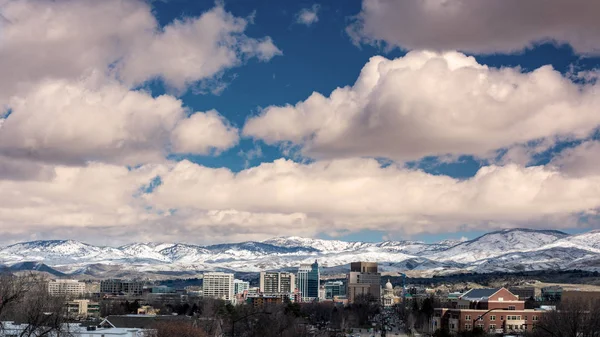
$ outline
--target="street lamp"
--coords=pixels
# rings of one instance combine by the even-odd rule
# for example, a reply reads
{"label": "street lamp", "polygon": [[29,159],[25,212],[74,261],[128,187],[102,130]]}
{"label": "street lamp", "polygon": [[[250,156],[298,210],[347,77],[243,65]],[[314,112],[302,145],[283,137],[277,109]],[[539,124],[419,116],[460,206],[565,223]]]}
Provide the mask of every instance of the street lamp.
{"label": "street lamp", "polygon": [[236,320],[232,320],[232,324],[231,335],[233,337],[235,337],[235,323],[236,323],[244,319],[254,315],[263,314],[268,315],[273,314],[270,312],[255,312],[243,316],[241,317]]}

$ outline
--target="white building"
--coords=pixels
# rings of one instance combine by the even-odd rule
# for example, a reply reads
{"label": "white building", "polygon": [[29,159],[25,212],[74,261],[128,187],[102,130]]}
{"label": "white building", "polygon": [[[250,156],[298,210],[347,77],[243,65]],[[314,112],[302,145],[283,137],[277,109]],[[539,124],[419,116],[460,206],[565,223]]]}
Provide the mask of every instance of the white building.
{"label": "white building", "polygon": [[292,293],[295,291],[296,285],[295,275],[293,273],[283,272],[266,272],[262,271],[264,272],[260,272],[260,292],[264,294],[285,293]]}
{"label": "white building", "polygon": [[241,280],[235,279],[234,280],[234,295],[240,294],[249,289],[249,282]]}
{"label": "white building", "polygon": [[203,295],[206,297],[210,297],[214,298],[221,299],[232,302],[234,299],[234,274],[229,273],[217,272],[211,272],[209,273],[204,273],[203,278]]}
{"label": "white building", "polygon": [[48,286],[48,291],[50,295],[55,296],[80,295],[86,293],[86,284],[77,280],[64,280],[61,279],[57,280],[53,280],[49,281]]}

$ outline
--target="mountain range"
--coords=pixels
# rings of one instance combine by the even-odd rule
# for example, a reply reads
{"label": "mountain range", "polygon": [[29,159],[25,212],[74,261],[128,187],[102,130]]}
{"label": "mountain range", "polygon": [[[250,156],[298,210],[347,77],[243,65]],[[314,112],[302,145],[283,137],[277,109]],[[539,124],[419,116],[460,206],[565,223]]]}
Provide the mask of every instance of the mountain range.
{"label": "mountain range", "polygon": [[378,261],[383,272],[404,272],[410,275],[426,276],[468,272],[508,272],[538,270],[561,270],[578,269],[594,271],[600,271],[600,230],[574,235],[552,230],[510,229],[488,233],[469,241],[447,240],[436,243],[427,243],[416,241],[352,242],[306,238],[293,236],[272,238],[261,242],[246,242],[205,246],[177,243],[134,243],[118,247],[96,246],[72,240],[50,240],[23,242],[0,248],[0,264],[14,271],[27,270],[37,270],[60,276],[80,278],[125,277],[168,278],[193,277],[204,271],[257,272],[263,270],[294,270],[302,263],[309,263],[319,259],[325,273],[344,273],[352,261]]}

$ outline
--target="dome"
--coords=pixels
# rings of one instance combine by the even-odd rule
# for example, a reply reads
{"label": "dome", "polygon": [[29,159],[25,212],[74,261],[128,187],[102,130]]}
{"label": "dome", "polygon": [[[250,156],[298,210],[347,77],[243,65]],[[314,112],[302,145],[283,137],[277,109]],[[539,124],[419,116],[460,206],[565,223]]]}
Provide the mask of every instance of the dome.
{"label": "dome", "polygon": [[393,290],[393,286],[390,281],[389,278],[385,286],[386,290]]}

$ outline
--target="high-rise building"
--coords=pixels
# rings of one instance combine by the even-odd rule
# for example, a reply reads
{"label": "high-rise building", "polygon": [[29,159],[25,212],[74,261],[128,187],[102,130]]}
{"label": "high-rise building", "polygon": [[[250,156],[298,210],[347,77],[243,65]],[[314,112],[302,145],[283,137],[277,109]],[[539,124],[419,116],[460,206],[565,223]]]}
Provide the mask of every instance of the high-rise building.
{"label": "high-rise building", "polygon": [[234,295],[240,294],[249,289],[249,282],[237,279],[234,279]]}
{"label": "high-rise building", "polygon": [[294,292],[296,286],[295,277],[294,273],[280,272],[260,272],[260,292],[264,294],[285,293],[290,293]]}
{"label": "high-rise building", "polygon": [[77,280],[64,280],[58,279],[60,280],[50,280],[48,284],[48,293],[53,296],[59,296],[80,295],[86,292],[86,284]]}
{"label": "high-rise building", "polygon": [[232,302],[234,299],[234,274],[229,273],[217,272],[212,272],[208,273],[204,273],[203,278],[203,296],[226,300]]}
{"label": "high-rise building", "polygon": [[316,261],[312,264],[302,264],[298,270],[297,279],[297,288],[301,294],[303,301],[312,301],[319,298],[320,278],[320,274],[318,262]]}
{"label": "high-rise building", "polygon": [[135,281],[115,279],[101,281],[100,286],[100,293],[120,294],[120,293],[128,295],[141,295],[143,291],[144,282],[140,281]]}
{"label": "high-rise building", "polygon": [[331,282],[327,282],[324,284],[325,292],[325,298],[328,299],[332,299],[337,296],[345,296],[346,294],[346,285],[341,281],[329,281]]}
{"label": "high-rise building", "polygon": [[364,295],[371,295],[375,300],[379,301],[381,296],[381,275],[378,271],[377,263],[369,262],[353,262],[349,273],[347,276],[348,289],[347,294],[349,303],[354,302],[357,296]]}

